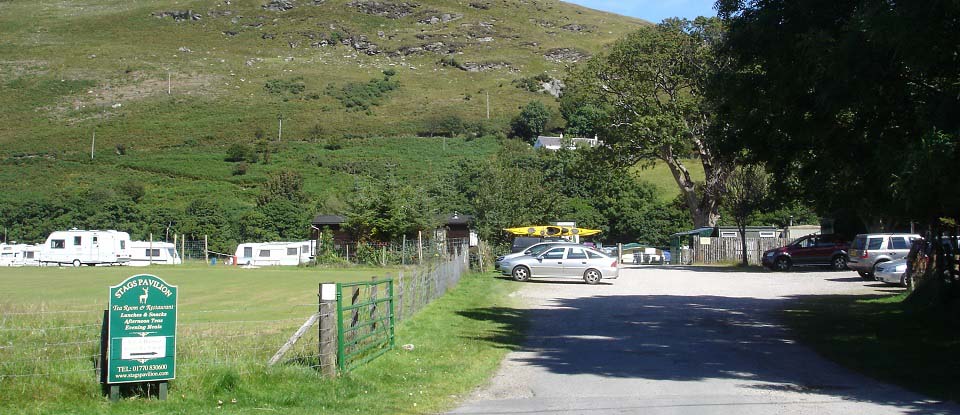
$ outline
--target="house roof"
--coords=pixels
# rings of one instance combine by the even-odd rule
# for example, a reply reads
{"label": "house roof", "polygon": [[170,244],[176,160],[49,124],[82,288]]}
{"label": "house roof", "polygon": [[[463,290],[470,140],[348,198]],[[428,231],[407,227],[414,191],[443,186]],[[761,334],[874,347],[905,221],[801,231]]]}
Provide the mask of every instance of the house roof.
{"label": "house roof", "polygon": [[470,215],[461,214],[454,212],[453,214],[447,215],[440,219],[444,225],[448,226],[453,225],[468,225],[472,223],[474,218]]}
{"label": "house roof", "polygon": [[336,215],[325,215],[321,214],[316,216],[312,221],[312,225],[340,225],[346,222],[346,218],[344,216]]}

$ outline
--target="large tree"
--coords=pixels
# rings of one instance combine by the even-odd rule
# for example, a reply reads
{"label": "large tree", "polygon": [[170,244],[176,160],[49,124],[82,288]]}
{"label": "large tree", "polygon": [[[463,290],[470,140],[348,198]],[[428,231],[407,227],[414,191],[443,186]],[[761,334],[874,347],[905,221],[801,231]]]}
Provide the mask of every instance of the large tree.
{"label": "large tree", "polygon": [[[612,45],[607,53],[596,56],[571,72],[560,106],[571,127],[577,131],[598,132],[610,151],[610,159],[620,165],[629,166],[661,160],[666,163],[681,191],[695,226],[714,226],[719,218],[720,200],[732,162],[718,152],[709,134],[714,120],[712,104],[705,97],[709,81],[720,66],[713,51],[724,35],[719,19],[701,18],[692,21],[681,19],[669,19],[658,25],[642,28]],[[684,162],[692,158],[702,164],[706,180],[701,183],[696,182]]]}
{"label": "large tree", "polygon": [[955,1],[897,2],[882,0],[719,0],[718,9],[729,29],[722,55],[728,58],[732,68],[720,73],[711,91],[717,99],[725,145],[737,150],[746,148],[748,157],[767,163],[781,182],[797,182],[806,199],[815,201],[821,214],[853,209],[867,227],[876,230],[895,229],[913,218],[932,223],[940,216],[958,216],[960,209],[953,191],[944,191],[960,179],[957,167],[932,170],[932,166],[944,167],[959,159],[957,141],[960,122],[960,3]]}

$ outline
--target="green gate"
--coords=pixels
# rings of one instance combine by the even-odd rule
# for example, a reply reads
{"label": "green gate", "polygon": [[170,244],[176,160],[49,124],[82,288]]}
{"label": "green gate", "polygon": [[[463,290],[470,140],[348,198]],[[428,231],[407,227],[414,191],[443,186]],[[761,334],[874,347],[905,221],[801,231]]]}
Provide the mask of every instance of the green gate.
{"label": "green gate", "polygon": [[378,357],[395,347],[394,328],[395,324],[394,311],[394,294],[393,279],[389,278],[370,282],[338,283],[336,296],[337,312],[337,366],[341,374],[345,373]]}

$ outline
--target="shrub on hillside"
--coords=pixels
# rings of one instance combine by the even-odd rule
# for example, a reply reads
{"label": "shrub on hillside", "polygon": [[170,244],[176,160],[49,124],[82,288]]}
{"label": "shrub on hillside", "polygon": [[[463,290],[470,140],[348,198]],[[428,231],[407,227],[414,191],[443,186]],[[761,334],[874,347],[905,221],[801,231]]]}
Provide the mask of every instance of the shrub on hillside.
{"label": "shrub on hillside", "polygon": [[230,162],[237,162],[246,161],[250,160],[252,154],[254,154],[252,148],[248,145],[240,143],[236,143],[227,148],[226,156],[224,160]]}
{"label": "shrub on hillside", "polygon": [[387,94],[391,91],[398,89],[400,85],[398,81],[392,80],[390,76],[386,76],[381,79],[373,79],[365,83],[357,82],[352,82],[347,84],[338,90],[332,84],[328,84],[326,90],[326,94],[333,97],[342,103],[346,107],[348,111],[369,111],[371,107],[381,104]]}
{"label": "shrub on hillside", "polygon": [[302,77],[296,77],[289,80],[272,79],[267,81],[264,87],[268,93],[279,95],[284,95],[288,94],[297,95],[301,93],[305,90],[305,85]]}

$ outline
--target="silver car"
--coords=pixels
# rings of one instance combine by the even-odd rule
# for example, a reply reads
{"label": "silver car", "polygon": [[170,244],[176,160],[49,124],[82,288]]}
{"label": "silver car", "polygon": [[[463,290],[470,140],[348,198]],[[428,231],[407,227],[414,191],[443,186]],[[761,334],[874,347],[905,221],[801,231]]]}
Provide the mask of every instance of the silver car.
{"label": "silver car", "polygon": [[532,278],[548,277],[557,278],[573,278],[582,279],[588,284],[597,284],[602,279],[616,279],[619,274],[618,260],[593,249],[582,246],[558,246],[551,248],[536,256],[523,256],[507,259],[501,262],[501,272],[512,277],[515,281],[526,281]]}
{"label": "silver car", "polygon": [[550,242],[542,242],[532,245],[524,250],[522,251],[513,253],[498,257],[494,263],[496,271],[501,269],[501,264],[506,260],[526,255],[532,256],[536,256],[553,246],[584,246],[570,242],[560,242],[552,241]]}
{"label": "silver car", "polygon": [[890,284],[896,284],[907,287],[909,283],[906,278],[907,262],[906,258],[897,260],[884,262],[876,265],[874,276],[879,281]]}
{"label": "silver car", "polygon": [[860,234],[855,237],[848,251],[847,267],[858,272],[861,278],[868,280],[874,279],[875,267],[884,262],[905,258],[909,252],[913,240],[921,238],[916,234],[897,234],[885,233],[883,234]]}

